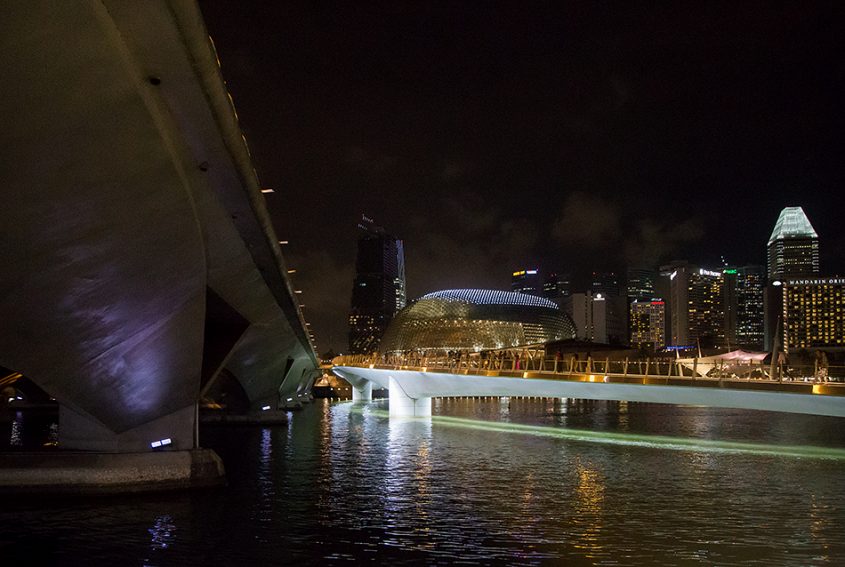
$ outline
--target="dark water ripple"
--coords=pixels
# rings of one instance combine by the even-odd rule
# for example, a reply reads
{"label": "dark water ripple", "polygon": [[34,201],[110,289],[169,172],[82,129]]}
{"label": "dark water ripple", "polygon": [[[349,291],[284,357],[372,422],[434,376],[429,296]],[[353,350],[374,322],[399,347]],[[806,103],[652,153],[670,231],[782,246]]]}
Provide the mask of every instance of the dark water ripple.
{"label": "dark water ripple", "polygon": [[[513,399],[436,401],[432,420],[388,420],[382,402],[363,406],[319,402],[296,414],[287,428],[211,428],[203,432],[204,444],[215,448],[226,462],[230,483],[226,489],[185,494],[64,501],[4,503],[0,508],[0,556],[2,564],[173,565],[331,564],[367,561],[386,564],[749,565],[840,565],[845,563],[845,543],[840,535],[845,518],[845,431],[838,419],[730,410],[617,403],[568,403]],[[820,457],[803,451],[808,446],[825,447]]]}

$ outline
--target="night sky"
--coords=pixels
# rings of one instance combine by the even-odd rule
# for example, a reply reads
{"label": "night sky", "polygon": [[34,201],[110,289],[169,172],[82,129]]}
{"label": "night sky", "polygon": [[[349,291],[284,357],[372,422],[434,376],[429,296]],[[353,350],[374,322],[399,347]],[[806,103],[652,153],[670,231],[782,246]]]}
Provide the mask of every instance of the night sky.
{"label": "night sky", "polygon": [[363,213],[405,240],[409,298],[452,286],[509,289],[511,270],[528,266],[571,273],[578,283],[593,269],[615,269],[679,259],[717,267],[723,254],[731,264],[765,263],[765,244],[782,207],[802,205],[820,236],[823,274],[845,274],[845,237],[842,193],[845,179],[845,10],[837,2],[577,3],[406,2],[344,3],[199,1],[263,184],[276,190],[266,200],[280,238],[291,242],[284,250],[317,336],[318,350],[346,351],[346,320],[351,292],[358,220]]}

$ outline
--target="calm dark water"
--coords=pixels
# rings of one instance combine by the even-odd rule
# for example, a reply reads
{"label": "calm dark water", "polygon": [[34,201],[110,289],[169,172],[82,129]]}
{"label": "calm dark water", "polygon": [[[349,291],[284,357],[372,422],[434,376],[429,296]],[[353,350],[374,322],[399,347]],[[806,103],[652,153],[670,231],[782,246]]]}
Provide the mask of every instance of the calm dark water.
{"label": "calm dark water", "polygon": [[290,425],[271,428],[206,428],[202,444],[216,449],[226,462],[230,485],[223,489],[185,494],[46,502],[4,502],[0,508],[0,564],[201,565],[329,564],[346,562],[451,564],[682,565],[845,565],[845,423],[838,419],[732,410],[600,402],[556,404],[547,400],[436,400],[432,419],[389,420],[383,402],[361,405],[320,401],[293,415]]}

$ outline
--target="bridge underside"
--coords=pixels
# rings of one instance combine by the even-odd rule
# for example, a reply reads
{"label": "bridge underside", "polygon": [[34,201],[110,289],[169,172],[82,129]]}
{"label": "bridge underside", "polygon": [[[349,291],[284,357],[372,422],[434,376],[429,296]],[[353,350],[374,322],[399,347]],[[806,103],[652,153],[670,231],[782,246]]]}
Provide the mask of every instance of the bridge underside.
{"label": "bridge underside", "polygon": [[[404,395],[411,399],[422,400],[438,397],[493,396],[506,397],[515,396],[627,401],[747,409],[845,417],[845,396],[798,394],[757,390],[741,390],[729,388],[615,383],[604,383],[599,375],[597,382],[555,379],[483,376],[409,370],[391,370],[340,366],[332,369],[335,374],[347,380],[355,388],[361,388],[367,381],[384,388],[399,387]],[[389,403],[393,403],[394,394],[392,389]]]}
{"label": "bridge underside", "polygon": [[240,381],[254,408],[278,402],[280,393],[294,396],[308,388],[317,364],[240,128],[198,8],[193,2],[78,1],[72,2],[33,1],[9,4],[0,20],[0,66],[4,71],[2,144],[4,151],[0,183],[6,213],[0,240],[0,365],[24,374],[61,404],[60,445],[67,448],[119,451],[149,450],[151,441],[170,437],[174,449],[193,447],[194,405],[224,367]]}

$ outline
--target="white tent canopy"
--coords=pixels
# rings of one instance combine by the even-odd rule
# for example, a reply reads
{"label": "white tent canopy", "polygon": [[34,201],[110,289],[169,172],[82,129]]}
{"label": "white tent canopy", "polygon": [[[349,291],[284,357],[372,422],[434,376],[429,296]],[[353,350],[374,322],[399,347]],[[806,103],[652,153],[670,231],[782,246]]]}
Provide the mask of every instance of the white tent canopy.
{"label": "white tent canopy", "polygon": [[747,352],[740,349],[725,353],[706,357],[694,358],[682,358],[677,361],[698,376],[707,376],[717,368],[720,374],[749,375],[754,369],[761,368],[762,362],[769,354],[765,352]]}

